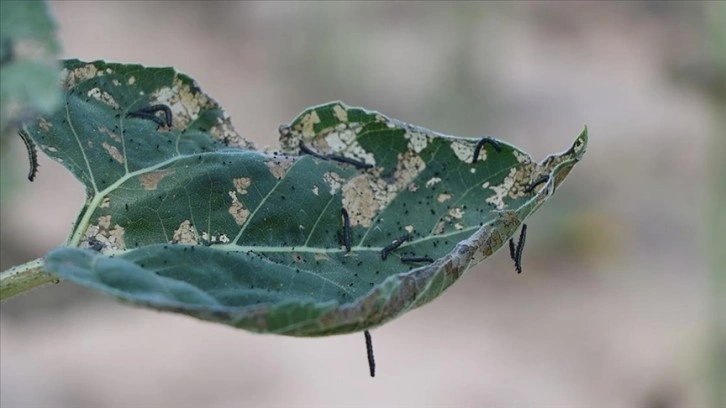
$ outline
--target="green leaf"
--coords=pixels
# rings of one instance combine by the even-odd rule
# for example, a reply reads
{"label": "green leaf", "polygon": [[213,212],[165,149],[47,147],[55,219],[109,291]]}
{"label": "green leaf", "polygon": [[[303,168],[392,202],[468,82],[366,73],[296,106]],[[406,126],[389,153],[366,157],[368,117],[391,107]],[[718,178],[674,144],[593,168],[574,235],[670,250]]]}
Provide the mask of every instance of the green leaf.
{"label": "green leaf", "polygon": [[49,15],[45,2],[37,1],[4,1],[0,2],[0,128],[3,132],[38,113],[48,114],[61,105],[61,94],[57,81],[59,67],[56,59],[59,51],[59,47],[55,37],[56,25]]}
{"label": "green leaf", "polygon": [[[316,336],[352,332],[380,325],[435,298],[470,268],[498,250],[516,232],[523,220],[549,198],[586,151],[587,134],[585,129],[570,149],[535,164],[527,154],[504,142],[484,144],[477,163],[471,164],[477,139],[447,136],[397,121],[380,114],[335,102],[305,110],[289,125],[281,127],[280,152],[259,152],[237,135],[221,109],[188,78],[169,69],[68,60],[64,73],[66,88],[65,109],[26,128],[46,154],[66,165],[87,187],[88,198],[67,246],[48,255],[46,267],[50,273],[112,295],[131,304],[176,312],[249,330],[299,336]],[[168,105],[174,114],[171,128],[148,118],[129,117],[128,113],[156,103]],[[410,238],[384,258],[381,251],[406,234]],[[351,249],[348,253],[342,208],[349,214]],[[404,257],[430,257],[432,264],[403,262]],[[299,153],[301,143],[324,158]],[[338,160],[365,162],[364,168]]]}

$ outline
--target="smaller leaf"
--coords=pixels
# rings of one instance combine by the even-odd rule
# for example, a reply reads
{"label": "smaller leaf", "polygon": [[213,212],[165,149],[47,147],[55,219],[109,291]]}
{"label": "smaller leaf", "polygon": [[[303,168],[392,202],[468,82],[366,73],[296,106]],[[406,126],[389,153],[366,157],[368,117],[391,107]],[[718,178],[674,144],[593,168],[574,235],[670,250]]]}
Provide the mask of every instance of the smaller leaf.
{"label": "smaller leaf", "polygon": [[1,1],[0,6],[0,126],[3,134],[20,123],[38,114],[49,114],[61,104],[61,92],[58,83],[58,64],[56,60],[59,48],[55,35],[56,25],[48,13],[46,3],[39,1]]}

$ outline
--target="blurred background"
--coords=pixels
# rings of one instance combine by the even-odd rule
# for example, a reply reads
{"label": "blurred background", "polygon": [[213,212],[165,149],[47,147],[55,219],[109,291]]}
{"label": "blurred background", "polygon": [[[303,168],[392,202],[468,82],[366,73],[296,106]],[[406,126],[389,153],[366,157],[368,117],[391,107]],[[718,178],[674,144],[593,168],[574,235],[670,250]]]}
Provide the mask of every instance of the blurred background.
{"label": "blurred background", "polygon": [[[425,3],[109,2],[51,2],[65,57],[174,67],[190,75],[229,112],[238,131],[260,147],[277,144],[277,128],[309,106],[337,99],[444,133],[474,137],[488,135],[514,143],[538,159],[567,148],[587,123],[591,134],[588,153],[555,197],[530,219],[523,275],[517,275],[505,250],[472,270],[436,301],[373,331],[378,377],[368,377],[363,334],[311,339],[258,335],[177,315],[128,307],[70,284],[51,285],[3,302],[0,311],[0,406],[5,407],[355,407],[359,406],[564,407],[706,407],[716,393],[714,356],[708,353],[726,274],[714,217],[726,209],[724,194],[726,138],[726,44],[723,40],[726,6],[717,2],[537,2]],[[1,152],[0,269],[34,259],[63,243],[84,200],[84,191],[67,170],[43,156],[37,181],[28,184],[25,152],[19,137]]]}

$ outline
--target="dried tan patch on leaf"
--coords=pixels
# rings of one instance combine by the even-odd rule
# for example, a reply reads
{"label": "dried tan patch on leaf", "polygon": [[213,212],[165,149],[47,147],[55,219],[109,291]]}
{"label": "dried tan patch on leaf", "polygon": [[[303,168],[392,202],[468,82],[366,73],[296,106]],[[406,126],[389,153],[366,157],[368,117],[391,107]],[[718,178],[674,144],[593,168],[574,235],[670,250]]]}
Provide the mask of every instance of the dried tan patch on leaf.
{"label": "dried tan patch on leaf", "polygon": [[342,122],[348,122],[348,119],[347,112],[343,107],[339,105],[334,105],[333,110],[334,114],[337,119]]}
{"label": "dried tan patch on leaf", "polygon": [[463,217],[464,213],[461,208],[456,207],[451,209],[450,209],[448,213],[450,216],[456,219],[460,219]]}
{"label": "dried tan patch on leaf", "polygon": [[100,205],[98,206],[101,208],[109,208],[110,206],[110,199],[109,197],[105,197],[102,201]]}
{"label": "dried tan patch on leaf", "polygon": [[334,172],[326,172],[323,176],[323,180],[328,186],[330,190],[330,195],[335,195],[340,189],[344,180],[340,175]]}
{"label": "dried tan patch on leaf", "polygon": [[351,225],[360,225],[365,227],[369,227],[379,208],[379,204],[375,199],[375,195],[368,177],[363,174],[361,174],[348,181],[342,188],[343,200],[343,205],[349,213]]}
{"label": "dried tan patch on leaf", "polygon": [[452,195],[447,193],[442,193],[437,196],[437,201],[440,203],[442,203],[452,198]]}
{"label": "dried tan patch on leaf", "polygon": [[184,220],[174,232],[173,237],[171,243],[185,244],[189,244],[194,245],[199,243],[199,237],[196,230],[192,224],[189,220]]}
{"label": "dried tan patch on leaf", "polygon": [[251,212],[245,207],[243,203],[239,201],[235,192],[230,190],[228,193],[232,200],[232,202],[228,210],[228,211],[235,221],[236,224],[241,226],[245,224]]}
{"label": "dried tan patch on leaf", "polygon": [[109,241],[111,244],[112,249],[125,249],[126,247],[124,240],[125,229],[117,224],[109,232]]}
{"label": "dried tan patch on leaf", "polygon": [[211,107],[213,104],[208,97],[201,92],[197,91],[193,91],[189,84],[184,84],[178,76],[175,76],[172,87],[163,87],[153,92],[150,96],[152,104],[159,103],[167,105],[172,110],[173,122],[173,128],[186,128],[189,123],[197,119],[201,110]]}
{"label": "dried tan patch on leaf", "polygon": [[326,261],[330,260],[330,258],[327,254],[323,253],[316,253],[318,252],[314,253],[314,259],[317,261]]}
{"label": "dried tan patch on leaf", "polygon": [[112,95],[105,91],[101,91],[100,89],[96,87],[88,91],[87,94],[88,96],[97,100],[115,109],[119,109],[120,107],[118,103],[115,100]]}
{"label": "dried tan patch on leaf", "polygon": [[118,149],[118,148],[104,141],[102,144],[103,149],[116,161],[122,164],[126,161],[123,155]]}
{"label": "dried tan patch on leaf", "polygon": [[400,189],[408,185],[426,168],[426,164],[421,157],[413,152],[408,151],[402,155],[399,154],[398,159],[397,167],[394,173],[395,185]]}
{"label": "dried tan patch on leaf", "polygon": [[247,193],[247,189],[251,184],[251,179],[247,177],[241,177],[239,178],[235,178],[233,179],[233,183],[235,187],[236,192],[242,195],[248,194]]}
{"label": "dried tan patch on leaf", "polygon": [[72,70],[64,69],[61,71],[60,78],[64,89],[67,90],[74,88],[78,83],[96,77],[98,70],[93,64],[88,64],[84,66],[76,68]]}
{"label": "dried tan patch on leaf", "polygon": [[363,124],[352,122],[354,123],[341,123],[326,133],[324,137],[327,147],[326,151],[341,154],[346,157],[362,161],[367,164],[376,165],[375,156],[364,149],[357,141],[357,137],[363,128]]}
{"label": "dried tan patch on leaf", "polygon": [[526,190],[533,181],[537,178],[535,174],[537,166],[535,163],[529,162],[518,169],[513,178],[514,179],[512,187],[509,190],[508,196],[514,199],[528,195]]}
{"label": "dried tan patch on leaf", "polygon": [[153,190],[157,189],[159,182],[164,178],[169,175],[174,174],[177,170],[170,169],[168,170],[159,170],[146,173],[140,176],[139,179],[141,183],[145,190]]}
{"label": "dried tan patch on leaf", "polygon": [[405,132],[404,136],[408,141],[408,148],[418,153],[425,149],[429,142],[429,138],[427,135],[417,132]]}
{"label": "dried tan patch on leaf", "polygon": [[[458,159],[466,163],[470,163],[473,159],[474,147],[471,143],[467,143],[460,141],[456,140],[448,144]],[[480,153],[481,160],[485,159],[484,148]]]}
{"label": "dried tan patch on leaf", "polygon": [[96,249],[97,243],[102,245],[101,252],[112,252],[125,250],[126,246],[124,240],[125,229],[117,224],[110,230],[112,215],[106,215],[98,218],[97,224],[90,225],[84,234],[85,238],[79,245],[82,248]]}
{"label": "dried tan patch on leaf", "polygon": [[316,111],[312,111],[304,116],[300,124],[303,137],[307,138],[311,138],[315,135],[314,126],[320,123],[320,119]]}
{"label": "dried tan patch on leaf", "polygon": [[487,198],[486,202],[494,205],[497,209],[501,209],[505,207],[504,198],[507,196],[515,181],[515,177],[517,173],[517,168],[511,168],[509,173],[501,184],[497,185],[489,186],[489,188],[495,193]]}
{"label": "dried tan patch on leaf", "polygon": [[379,208],[383,208],[389,204],[397,195],[401,191],[410,187],[411,184],[426,167],[425,162],[414,152],[410,150],[398,155],[398,160],[396,169],[393,175],[393,181],[389,183],[380,178],[379,171],[375,171],[371,173],[365,173],[370,185]]}
{"label": "dried tan patch on leaf", "polygon": [[294,162],[292,158],[286,157],[278,157],[264,162],[274,177],[279,180],[283,178],[287,172]]}
{"label": "dried tan patch on leaf", "polygon": [[101,125],[98,129],[101,133],[105,134],[111,138],[113,140],[119,143],[123,142],[121,136],[107,128]]}
{"label": "dried tan patch on leaf", "polygon": [[225,146],[234,146],[246,149],[253,149],[254,147],[252,143],[241,136],[237,133],[232,124],[229,116],[225,111],[224,118],[217,117],[216,119],[217,123],[209,129],[209,133],[217,140],[225,144]]}
{"label": "dried tan patch on leaf", "polygon": [[515,157],[519,163],[527,163],[532,161],[530,156],[522,152],[514,150],[512,153]]}
{"label": "dried tan patch on leaf", "polygon": [[470,241],[472,246],[479,249],[472,255],[472,263],[477,264],[493,254],[496,250],[503,246],[508,238],[519,227],[520,223],[517,213],[513,211],[511,212],[504,212],[499,214],[500,219],[498,228],[492,228],[491,225],[485,226],[483,234],[477,233],[474,240]]}

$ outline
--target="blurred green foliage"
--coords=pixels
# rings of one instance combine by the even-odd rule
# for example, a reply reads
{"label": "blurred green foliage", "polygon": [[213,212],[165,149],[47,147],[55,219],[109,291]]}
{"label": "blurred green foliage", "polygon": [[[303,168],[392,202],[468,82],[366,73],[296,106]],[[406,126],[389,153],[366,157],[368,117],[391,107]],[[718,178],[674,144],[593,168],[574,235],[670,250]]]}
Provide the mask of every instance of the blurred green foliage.
{"label": "blurred green foliage", "polygon": [[4,139],[11,129],[23,121],[39,113],[50,113],[60,104],[61,94],[57,83],[58,67],[57,59],[60,48],[55,36],[56,24],[48,13],[46,2],[40,1],[1,1],[0,6],[0,127]]}

